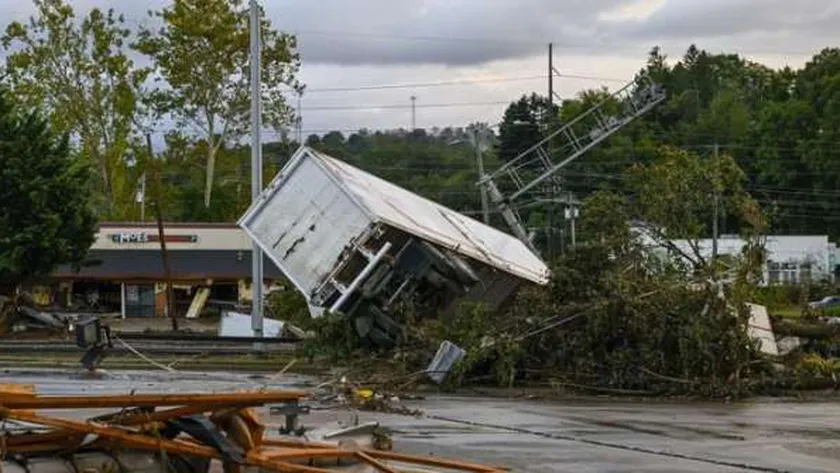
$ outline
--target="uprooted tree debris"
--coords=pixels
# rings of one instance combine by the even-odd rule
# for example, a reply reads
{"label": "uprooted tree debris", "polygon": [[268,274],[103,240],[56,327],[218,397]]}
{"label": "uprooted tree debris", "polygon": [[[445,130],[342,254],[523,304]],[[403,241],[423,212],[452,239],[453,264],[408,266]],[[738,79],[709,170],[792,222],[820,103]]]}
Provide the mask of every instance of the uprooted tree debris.
{"label": "uprooted tree debris", "polygon": [[[418,470],[419,465],[426,471],[501,472],[503,468],[459,461],[409,455],[373,448],[389,444],[381,442],[371,446],[350,439],[334,442],[308,440],[290,435],[273,437],[265,434],[272,428],[260,422],[255,412],[258,407],[281,403],[287,407],[279,409],[289,415],[296,415],[298,403],[308,395],[303,391],[242,392],[219,394],[141,394],[98,396],[38,396],[28,385],[1,385],[0,390],[0,416],[3,422],[2,443],[3,471],[52,472],[93,471],[103,473],[110,471],[138,472],[142,471],[207,472],[213,470],[213,462],[220,462],[226,472],[241,471],[249,466],[260,471],[299,473],[323,473],[347,470],[389,473]],[[42,412],[56,409],[93,410],[97,414],[84,420],[56,417]],[[102,415],[102,409],[119,409]]]}
{"label": "uprooted tree debris", "polygon": [[[416,313],[409,304],[394,313],[402,328],[398,346],[388,351],[356,337],[351,318],[333,315],[313,321],[312,327],[318,335],[307,347],[310,356],[324,356],[359,367],[351,374],[379,386],[398,387],[426,366],[442,340],[450,340],[467,352],[445,381],[449,385],[481,382],[509,386],[519,383],[535,383],[597,392],[643,394],[686,394],[708,396],[739,396],[769,387],[795,386],[806,369],[788,368],[760,352],[760,342],[749,335],[751,309],[764,260],[763,237],[767,224],[756,202],[743,190],[744,175],[730,156],[722,155],[707,159],[677,149],[662,148],[655,163],[633,167],[618,187],[598,192],[585,202],[580,229],[584,241],[556,261],[549,286],[521,290],[515,300],[504,310],[488,310],[479,303],[463,302],[455,313],[431,317]],[[746,242],[740,255],[723,257],[706,252],[697,242],[709,232],[715,204]],[[787,365],[796,367],[800,358]],[[371,359],[359,364],[360,357]]]}

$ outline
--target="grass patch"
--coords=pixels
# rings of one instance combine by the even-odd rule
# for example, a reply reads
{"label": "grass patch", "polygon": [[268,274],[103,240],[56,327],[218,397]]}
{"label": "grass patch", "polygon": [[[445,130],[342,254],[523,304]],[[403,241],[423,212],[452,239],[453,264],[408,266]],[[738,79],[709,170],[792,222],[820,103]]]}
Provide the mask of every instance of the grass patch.
{"label": "grass patch", "polygon": [[786,307],[773,308],[769,310],[770,315],[782,318],[800,318],[802,315],[802,309],[797,306],[784,306]]}

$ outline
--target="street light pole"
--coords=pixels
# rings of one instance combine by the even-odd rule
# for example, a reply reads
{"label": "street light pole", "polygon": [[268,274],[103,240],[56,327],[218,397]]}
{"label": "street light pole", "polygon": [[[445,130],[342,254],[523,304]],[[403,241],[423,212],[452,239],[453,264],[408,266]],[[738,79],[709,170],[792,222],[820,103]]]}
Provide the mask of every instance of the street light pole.
{"label": "street light pole", "polygon": [[[251,152],[252,180],[251,184],[252,196],[252,203],[258,201],[262,187],[261,124],[261,96],[260,63],[261,59],[260,16],[259,7],[256,0],[250,0],[250,42],[251,50],[250,54],[251,90]],[[252,245],[252,307],[251,322],[254,338],[261,339],[263,335],[263,259],[262,250],[254,239]],[[262,351],[262,342],[255,342],[253,347],[255,351]]]}

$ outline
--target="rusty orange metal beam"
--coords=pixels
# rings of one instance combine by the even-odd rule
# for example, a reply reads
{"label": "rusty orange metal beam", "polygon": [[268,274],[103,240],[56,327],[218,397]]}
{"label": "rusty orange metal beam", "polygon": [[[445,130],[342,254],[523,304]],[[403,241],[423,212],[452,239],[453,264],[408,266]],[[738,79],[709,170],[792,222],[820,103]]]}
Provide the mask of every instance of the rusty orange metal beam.
{"label": "rusty orange metal beam", "polygon": [[275,403],[297,401],[307,396],[307,392],[296,390],[286,390],[271,392],[248,392],[228,394],[168,394],[164,395],[150,394],[91,396],[54,396],[12,397],[0,396],[0,405],[10,409],[17,409],[116,408],[194,405],[221,406],[237,405],[242,406],[251,406]]}
{"label": "rusty orange metal beam", "polygon": [[134,433],[111,427],[106,427],[88,423],[58,418],[46,417],[28,412],[11,410],[6,412],[6,417],[17,420],[24,421],[60,429],[68,430],[85,434],[95,434],[105,439],[116,441],[126,446],[145,450],[158,451],[164,450],[170,452],[212,458],[221,458],[219,452],[214,448],[173,440],[162,439]]}
{"label": "rusty orange metal beam", "polygon": [[332,449],[336,448],[336,444],[331,444],[320,442],[298,440],[292,439],[271,438],[263,439],[262,446],[265,447],[276,447],[299,448],[321,448]]}
{"label": "rusty orange metal beam", "polygon": [[[116,442],[123,446],[156,452],[164,451],[208,458],[222,459],[220,453],[214,448],[187,442],[155,438],[126,431],[118,428],[108,427],[82,422],[42,416],[25,411],[6,410],[3,414],[8,418],[86,434],[90,433],[98,435],[104,440]],[[247,453],[245,464],[255,466],[281,473],[332,473],[328,470],[298,465],[268,458],[257,452],[252,451]],[[312,451],[322,452],[317,449]]]}
{"label": "rusty orange metal beam", "polygon": [[334,473],[334,470],[330,470],[302,465],[298,465],[291,463],[275,460],[265,457],[263,454],[255,452],[249,452],[246,457],[246,464],[257,466],[264,469],[281,473]]}
{"label": "rusty orange metal beam", "polygon": [[82,441],[83,437],[78,438],[62,442],[58,441],[37,443],[32,444],[14,445],[15,446],[6,445],[3,453],[31,453],[50,452],[71,450],[78,447]]}
{"label": "rusty orange metal beam", "polygon": [[494,473],[507,471],[506,468],[499,467],[438,458],[426,457],[391,452],[372,450],[364,450],[363,452],[368,455],[377,459],[384,459],[430,466],[435,466],[465,471],[477,473]]}
{"label": "rusty orange metal beam", "polygon": [[63,430],[40,433],[30,433],[10,435],[5,438],[5,446],[15,446],[58,441],[62,441],[74,436],[83,437],[83,434]]}
{"label": "rusty orange metal beam", "polygon": [[90,419],[94,421],[130,426],[133,425],[140,425],[155,422],[163,422],[182,417],[194,415],[219,409],[219,408],[238,407],[233,405],[218,406],[204,405],[191,405],[147,413],[138,413],[118,415],[105,419]]}
{"label": "rusty orange metal beam", "polygon": [[334,447],[333,449],[313,448],[309,449],[305,448],[291,450],[268,452],[264,451],[259,453],[262,457],[274,460],[275,459],[294,459],[303,457],[307,458],[326,457],[333,457],[337,458],[352,457],[354,453],[353,451],[340,449]]}
{"label": "rusty orange metal beam", "polygon": [[359,452],[355,452],[355,456],[365,463],[373,467],[379,471],[383,473],[399,473],[398,471],[393,469],[376,459],[361,451],[357,451]]}

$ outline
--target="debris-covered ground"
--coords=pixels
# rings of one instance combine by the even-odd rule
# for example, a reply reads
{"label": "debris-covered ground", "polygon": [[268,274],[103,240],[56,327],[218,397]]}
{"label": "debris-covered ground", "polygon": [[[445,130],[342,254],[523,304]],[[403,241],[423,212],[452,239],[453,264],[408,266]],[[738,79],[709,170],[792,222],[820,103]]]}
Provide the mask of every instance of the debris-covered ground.
{"label": "debris-covered ground", "polygon": [[[622,188],[601,190],[584,201],[579,226],[581,242],[552,261],[552,278],[547,286],[522,288],[508,305],[495,311],[480,303],[463,302],[454,312],[425,317],[410,301],[392,311],[401,330],[394,347],[384,347],[358,336],[352,315],[329,315],[310,323],[317,337],[307,343],[306,355],[350,368],[350,379],[380,383],[390,388],[410,382],[413,374],[426,368],[442,341],[451,341],[466,352],[443,383],[449,387],[481,384],[503,386],[547,385],[597,394],[721,398],[741,398],[753,395],[781,394],[795,390],[836,387],[840,368],[832,344],[837,332],[823,321],[793,327],[780,322],[772,309],[768,315],[762,295],[763,268],[767,262],[764,241],[769,221],[745,188],[746,176],[731,156],[722,155],[710,160],[675,148],[663,147],[652,163],[635,165],[622,179]],[[739,254],[724,255],[704,250],[698,242],[711,232],[707,222],[715,210],[708,196],[719,193],[721,208],[744,242]],[[292,313],[288,300],[274,308],[276,313]],[[819,335],[826,343],[809,343]],[[772,321],[782,330],[774,335]]]}
{"label": "debris-covered ground", "polygon": [[[409,408],[422,410],[423,416],[414,416],[349,410],[327,404],[313,404],[312,412],[303,418],[303,423],[312,425],[357,417],[361,423],[377,420],[390,432],[396,450],[417,454],[464,458],[511,467],[515,471],[542,472],[584,471],[601,472],[659,471],[678,472],[736,471],[803,472],[837,471],[840,467],[840,437],[835,426],[840,422],[840,410],[831,402],[792,402],[769,400],[725,404],[639,403],[605,398],[599,399],[552,401],[430,395],[421,400],[402,400]],[[170,374],[147,372],[112,372],[97,380],[73,374],[41,371],[25,373],[6,371],[3,378],[6,383],[34,383],[39,392],[46,394],[137,392],[167,392],[220,391],[260,385],[268,380],[267,376],[221,373],[180,374],[175,384]],[[269,387],[310,389],[321,383],[318,379],[285,375],[270,381]]]}

